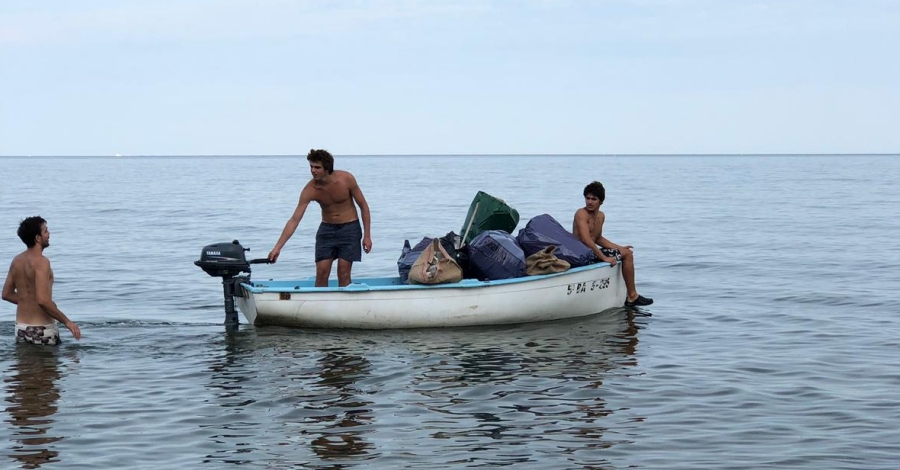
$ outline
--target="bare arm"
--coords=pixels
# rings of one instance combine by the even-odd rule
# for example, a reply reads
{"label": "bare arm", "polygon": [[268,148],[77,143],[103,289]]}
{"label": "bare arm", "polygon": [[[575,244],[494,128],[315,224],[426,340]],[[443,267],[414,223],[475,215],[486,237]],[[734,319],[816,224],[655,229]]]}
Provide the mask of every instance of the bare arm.
{"label": "bare arm", "polygon": [[624,251],[626,249],[631,248],[631,246],[625,246],[619,245],[609,240],[601,235],[598,241],[598,245],[608,249],[615,249],[620,251]]}
{"label": "bare arm", "polygon": [[632,249],[634,247],[631,245],[619,245],[604,237],[603,238],[602,233],[598,241],[599,245],[605,248],[611,249],[615,249],[621,252]]}
{"label": "bare arm", "polygon": [[73,322],[60,310],[52,299],[52,273],[49,260],[42,258],[35,265],[35,281],[36,299],[39,306],[50,316],[65,325],[72,333],[76,340],[81,338],[80,331],[77,325]]}
{"label": "bare arm", "polygon": [[372,244],[370,233],[370,210],[364,195],[356,182],[355,177],[352,181],[351,191],[350,189],[351,195],[358,206],[359,206],[364,229],[363,248],[366,253],[371,252]]}
{"label": "bare arm", "polygon": [[9,271],[5,280],[2,291],[2,299],[9,302],[14,304],[18,304],[18,293],[14,285],[13,276],[13,267],[11,262],[10,266]]}
{"label": "bare arm", "polygon": [[311,199],[306,186],[301,193],[298,203],[292,215],[286,223],[281,235],[273,248],[268,255],[268,259],[273,262],[276,262],[280,254],[282,248],[295,232],[306,211]]}

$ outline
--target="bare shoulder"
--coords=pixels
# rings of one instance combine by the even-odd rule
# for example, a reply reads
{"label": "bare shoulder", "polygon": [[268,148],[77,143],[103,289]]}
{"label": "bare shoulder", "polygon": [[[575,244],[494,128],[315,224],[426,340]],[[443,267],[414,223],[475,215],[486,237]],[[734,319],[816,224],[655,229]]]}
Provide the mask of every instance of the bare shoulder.
{"label": "bare shoulder", "polygon": [[335,170],[335,176],[340,171],[340,174],[337,179],[343,186],[348,189],[351,193],[358,190],[359,186],[353,174],[348,171]]}
{"label": "bare shoulder", "polygon": [[42,255],[35,256],[35,255],[27,251],[25,251],[14,257],[10,265],[10,269],[24,269],[25,267],[29,267],[33,268],[39,266],[49,266],[49,259]]}
{"label": "bare shoulder", "polygon": [[355,183],[355,178],[352,173],[344,170],[334,170],[333,176],[337,179],[347,182],[351,182]]}
{"label": "bare shoulder", "polygon": [[21,258],[22,260],[22,254],[19,254],[12,259],[9,266],[9,272],[11,273],[19,267],[22,263]]}
{"label": "bare shoulder", "polygon": [[21,275],[27,278],[32,278],[39,273],[41,274],[46,273],[52,276],[52,272],[49,258],[42,255],[36,255],[28,252],[24,252],[14,258],[10,266],[10,272],[17,275]]}
{"label": "bare shoulder", "polygon": [[315,179],[310,179],[304,186],[300,194],[300,200],[302,203],[305,199],[308,203],[308,201],[313,199],[316,191],[315,184]]}
{"label": "bare shoulder", "polygon": [[583,220],[587,220],[588,218],[588,213],[586,209],[582,207],[577,210],[576,211],[574,217],[575,221]]}
{"label": "bare shoulder", "polygon": [[51,265],[49,258],[45,256],[41,255],[42,256],[34,256],[30,261],[32,265],[37,269],[49,269]]}

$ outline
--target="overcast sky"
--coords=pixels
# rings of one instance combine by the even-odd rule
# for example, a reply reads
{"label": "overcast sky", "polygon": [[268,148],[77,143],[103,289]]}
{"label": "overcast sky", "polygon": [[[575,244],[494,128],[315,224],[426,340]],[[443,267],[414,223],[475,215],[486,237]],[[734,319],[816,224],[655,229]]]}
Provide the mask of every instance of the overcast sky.
{"label": "overcast sky", "polygon": [[900,153],[900,1],[886,0],[542,0],[314,1],[292,0],[80,0],[1,0],[0,5],[0,155],[304,155],[312,147],[329,149],[336,154],[469,154],[824,153]]}

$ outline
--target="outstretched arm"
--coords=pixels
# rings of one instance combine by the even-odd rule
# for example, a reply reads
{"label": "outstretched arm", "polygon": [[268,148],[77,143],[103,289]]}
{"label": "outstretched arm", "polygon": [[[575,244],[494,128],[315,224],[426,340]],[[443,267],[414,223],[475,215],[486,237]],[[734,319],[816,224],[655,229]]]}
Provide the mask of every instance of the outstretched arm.
{"label": "outstretched arm", "polygon": [[39,306],[50,316],[63,324],[69,329],[76,340],[80,339],[81,336],[79,327],[73,322],[60,310],[52,299],[52,287],[50,262],[45,257],[36,263],[35,268],[35,281],[36,299]]}
{"label": "outstretched arm", "polygon": [[295,232],[311,200],[305,187],[301,194],[297,205],[292,215],[286,223],[281,235],[273,248],[268,255],[268,259],[272,262],[276,262],[280,254],[282,248]]}
{"label": "outstretched arm", "polygon": [[370,231],[371,222],[370,217],[370,210],[364,195],[356,182],[354,177],[351,191],[351,195],[358,206],[359,206],[364,229],[363,246],[364,251],[368,254],[371,250],[372,246]]}
{"label": "outstretched arm", "polygon": [[13,268],[11,262],[9,270],[2,289],[2,299],[9,302],[14,304],[18,304],[18,293],[14,285],[13,278]]}

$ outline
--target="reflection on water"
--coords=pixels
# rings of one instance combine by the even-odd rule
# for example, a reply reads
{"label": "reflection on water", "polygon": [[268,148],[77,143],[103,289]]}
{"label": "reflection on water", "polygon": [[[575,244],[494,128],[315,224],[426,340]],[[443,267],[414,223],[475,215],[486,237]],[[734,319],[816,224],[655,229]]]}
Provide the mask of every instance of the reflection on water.
{"label": "reflection on water", "polygon": [[207,387],[212,393],[214,403],[226,409],[224,413],[216,413],[215,417],[208,420],[199,420],[198,424],[201,429],[210,432],[209,438],[220,451],[204,456],[203,463],[220,462],[237,465],[252,463],[253,459],[250,453],[254,451],[257,443],[253,432],[256,425],[244,419],[246,410],[258,400],[255,393],[249,393],[252,389],[252,383],[257,377],[254,368],[246,366],[245,359],[254,353],[252,349],[247,349],[241,340],[241,332],[236,327],[226,326],[223,334],[217,336],[211,345],[217,353],[209,365],[210,379]]}
{"label": "reflection on water", "polygon": [[58,348],[53,348],[17,343],[15,349],[15,361],[5,374],[4,381],[6,385],[8,422],[12,429],[10,458],[18,460],[24,468],[38,468],[47,463],[59,461],[59,452],[55,450],[53,444],[63,439],[52,434],[53,417],[57,410],[57,402],[60,396],[56,383],[60,375],[58,368]]}
{"label": "reflection on water", "polygon": [[[289,336],[257,336],[256,330],[244,331],[231,330],[224,335],[223,354],[209,366],[213,378],[208,386],[215,394],[216,403],[232,412],[231,417],[213,424],[218,430],[212,437],[216,443],[229,447],[214,455],[208,455],[206,461],[220,460],[226,463],[253,463],[252,455],[238,456],[255,452],[271,444],[280,446],[281,456],[267,451],[267,459],[275,465],[304,458],[296,445],[305,446],[323,462],[364,458],[373,445],[365,440],[362,427],[372,422],[371,402],[361,398],[364,394],[354,386],[357,381],[371,375],[371,363],[361,355],[347,354],[338,348],[311,349]],[[265,406],[267,414],[272,412],[272,402],[280,405],[277,416],[253,415],[250,409]],[[271,443],[259,443],[258,434],[274,433],[283,437],[274,437]]]}
{"label": "reflection on water", "polygon": [[609,406],[610,381],[622,380],[637,363],[638,334],[641,320],[623,308],[589,318],[537,324],[461,329],[370,331],[302,330],[266,328],[227,332],[210,343],[213,360],[207,363],[210,379],[207,388],[220,412],[205,412],[201,424],[215,449],[203,462],[239,463],[262,462],[274,468],[295,464],[310,468],[342,468],[373,464],[391,466],[412,461],[443,468],[463,465],[502,466],[538,462],[560,449],[571,449],[570,461],[582,466],[607,465],[600,451],[623,442],[621,436],[607,432],[618,408]]}
{"label": "reflection on water", "polygon": [[[309,403],[302,405],[314,409],[329,410],[312,421],[326,425],[320,436],[313,439],[311,445],[314,452],[324,460],[339,459],[364,456],[373,446],[364,439],[364,431],[357,429],[361,426],[372,423],[373,418],[371,406],[372,402],[361,399],[361,391],[355,388],[356,381],[366,377],[371,371],[371,363],[362,356],[345,354],[340,351],[328,351],[318,360],[320,381],[316,385],[332,388],[334,392],[329,399],[316,402],[314,396]],[[328,396],[328,393],[317,396]]]}
{"label": "reflection on water", "polygon": [[450,357],[444,356],[414,378],[414,388],[429,399],[424,402],[428,410],[441,418],[428,422],[431,439],[446,441],[435,446],[461,447],[457,464],[470,463],[493,466],[510,466],[528,462],[539,462],[543,454],[563,448],[578,453],[572,460],[582,465],[605,465],[600,451],[621,442],[616,436],[607,437],[604,423],[616,411],[606,405],[604,381],[637,364],[636,355],[639,327],[633,311],[621,309],[596,317],[545,324],[521,325],[507,331],[490,330],[460,337],[466,341],[451,348]]}
{"label": "reflection on water", "polygon": [[212,374],[212,381],[209,386],[215,393],[217,402],[226,407],[242,407],[250,404],[254,401],[243,396],[241,392],[245,383],[254,379],[254,375],[241,366],[241,357],[253,353],[243,348],[240,342],[237,329],[231,326],[225,326],[226,331],[222,336],[221,344],[223,353],[217,357],[216,361],[209,365],[209,369]]}

